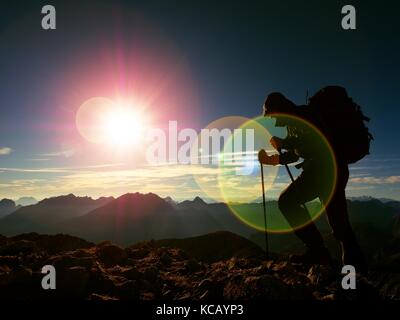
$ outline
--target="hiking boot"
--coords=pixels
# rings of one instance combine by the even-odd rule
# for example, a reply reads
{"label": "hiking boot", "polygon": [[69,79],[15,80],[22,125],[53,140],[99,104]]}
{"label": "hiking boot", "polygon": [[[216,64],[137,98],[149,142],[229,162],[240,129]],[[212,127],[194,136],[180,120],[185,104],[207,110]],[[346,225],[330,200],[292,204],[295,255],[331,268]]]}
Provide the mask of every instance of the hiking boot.
{"label": "hiking boot", "polygon": [[327,248],[325,247],[322,247],[318,248],[311,248],[307,250],[304,254],[300,255],[292,255],[290,258],[290,262],[295,263],[299,263],[309,265],[319,264],[322,265],[329,265],[333,262],[332,261],[330,254]]}
{"label": "hiking boot", "polygon": [[347,244],[344,242],[341,243],[342,251],[342,261],[343,265],[351,265],[356,269],[356,273],[361,273],[359,274],[366,275],[368,272],[368,266],[362,251],[358,245],[359,244],[353,243]]}

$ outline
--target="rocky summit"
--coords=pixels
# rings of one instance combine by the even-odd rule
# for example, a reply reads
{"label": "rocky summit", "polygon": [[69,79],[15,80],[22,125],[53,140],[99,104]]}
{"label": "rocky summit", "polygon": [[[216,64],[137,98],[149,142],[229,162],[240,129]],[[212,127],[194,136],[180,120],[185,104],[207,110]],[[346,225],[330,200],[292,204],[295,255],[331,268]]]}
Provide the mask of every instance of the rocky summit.
{"label": "rocky summit", "polygon": [[[274,255],[268,259],[253,247],[248,250],[241,246],[238,254],[232,253],[218,261],[203,259],[198,254],[169,245],[167,240],[145,242],[123,248],[108,242],[103,242],[96,245],[81,239],[65,235],[51,235],[26,234],[10,238],[0,236],[0,299],[45,300],[73,299],[90,300],[248,300],[260,299],[265,300],[344,300],[399,299],[398,285],[390,285],[389,280],[358,278],[356,290],[341,290],[342,275],[333,268],[319,265],[307,266],[291,263],[286,257]],[[56,290],[43,290],[41,283],[44,276],[41,272],[43,265],[53,265],[56,271]],[[238,236],[226,232],[209,235],[216,244],[221,237],[225,241],[231,237],[238,241]],[[250,245],[247,239],[242,239],[246,245]],[[206,256],[204,247],[201,256]],[[192,242],[197,240],[193,238],[187,241]],[[207,235],[200,238],[202,242]]]}

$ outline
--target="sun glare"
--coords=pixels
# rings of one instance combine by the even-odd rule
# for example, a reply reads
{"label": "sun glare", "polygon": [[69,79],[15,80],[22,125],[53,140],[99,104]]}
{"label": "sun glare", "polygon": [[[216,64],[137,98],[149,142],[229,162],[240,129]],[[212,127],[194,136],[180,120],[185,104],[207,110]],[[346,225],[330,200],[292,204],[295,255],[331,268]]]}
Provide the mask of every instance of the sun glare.
{"label": "sun glare", "polygon": [[138,143],[141,138],[142,133],[144,128],[143,123],[139,113],[129,108],[125,107],[118,107],[117,109],[112,111],[106,118],[105,121],[104,128],[106,139],[110,144],[115,145],[124,146],[133,144]]}
{"label": "sun glare", "polygon": [[84,102],[78,111],[76,118],[76,126],[81,135],[87,140],[93,143],[102,144],[106,144],[117,147],[128,147],[139,146],[148,125],[147,116],[143,113],[141,108],[132,104],[117,103],[109,99],[101,97],[94,97]]}

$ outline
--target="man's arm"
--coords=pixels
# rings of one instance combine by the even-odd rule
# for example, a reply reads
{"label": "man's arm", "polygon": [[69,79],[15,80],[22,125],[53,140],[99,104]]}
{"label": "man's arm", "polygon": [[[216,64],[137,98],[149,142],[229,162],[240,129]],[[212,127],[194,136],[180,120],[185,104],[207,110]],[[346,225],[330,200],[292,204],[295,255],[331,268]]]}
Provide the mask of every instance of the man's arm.
{"label": "man's arm", "polygon": [[299,158],[299,156],[293,151],[288,151],[280,154],[268,155],[264,149],[263,149],[259,151],[258,155],[258,159],[260,163],[268,165],[275,165],[282,164],[282,165],[291,163],[296,162]]}
{"label": "man's arm", "polygon": [[297,137],[290,136],[288,135],[285,139],[281,139],[280,143],[281,149],[289,150],[294,149],[294,147],[298,144]]}
{"label": "man's arm", "polygon": [[288,150],[290,151],[282,152],[279,156],[279,164],[283,164],[282,165],[293,163],[298,161],[299,157],[293,150]]}

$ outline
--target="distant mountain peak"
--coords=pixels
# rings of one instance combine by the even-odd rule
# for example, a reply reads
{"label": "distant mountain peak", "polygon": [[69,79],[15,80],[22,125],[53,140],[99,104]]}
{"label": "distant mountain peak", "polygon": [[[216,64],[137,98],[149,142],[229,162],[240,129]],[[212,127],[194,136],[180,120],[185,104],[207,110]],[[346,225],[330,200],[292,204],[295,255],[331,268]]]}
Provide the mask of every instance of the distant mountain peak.
{"label": "distant mountain peak", "polygon": [[151,193],[144,193],[136,192],[134,193],[127,193],[117,198],[116,200],[121,201],[134,201],[143,200],[152,201],[156,201],[160,202],[160,201],[164,202],[166,201],[156,194],[149,192]]}
{"label": "distant mountain peak", "polygon": [[207,204],[203,199],[198,196],[197,196],[193,199],[193,203],[197,205],[200,205]]}
{"label": "distant mountain peak", "polygon": [[119,208],[123,208],[127,209],[130,208],[136,211],[140,208],[148,210],[167,209],[171,209],[171,204],[166,201],[156,194],[152,193],[148,193],[144,194],[145,193],[134,192],[136,193],[128,193],[124,194],[112,201],[107,204],[107,208],[110,209],[116,206]]}
{"label": "distant mountain peak", "polygon": [[38,203],[38,200],[33,197],[20,197],[19,199],[14,202],[18,205],[24,206],[33,205]]}
{"label": "distant mountain peak", "polygon": [[5,198],[1,200],[0,201],[0,207],[15,207],[16,205],[14,201],[10,199]]}
{"label": "distant mountain peak", "polygon": [[91,198],[87,197],[78,197],[71,193],[67,195],[63,195],[54,197],[46,198],[39,202],[39,204],[47,204],[45,205],[52,204],[63,204],[63,203],[67,204],[73,202],[78,199],[83,199],[88,200],[88,199],[92,200]]}
{"label": "distant mountain peak", "polygon": [[7,199],[2,199],[0,202],[0,218],[2,218],[10,214],[19,208],[21,206],[17,206],[15,202],[13,200]]}
{"label": "distant mountain peak", "polygon": [[202,207],[207,206],[207,204],[203,199],[198,196],[197,196],[192,200],[185,200],[179,203],[179,207],[186,208],[198,208]]}

